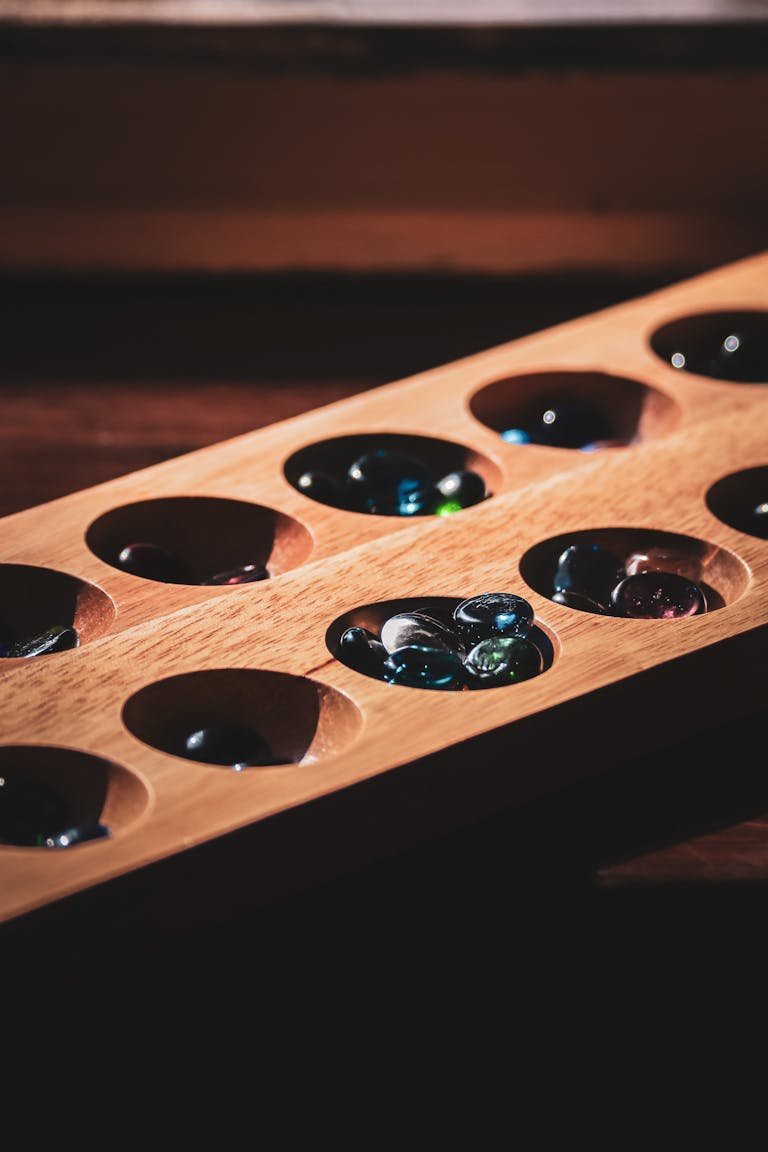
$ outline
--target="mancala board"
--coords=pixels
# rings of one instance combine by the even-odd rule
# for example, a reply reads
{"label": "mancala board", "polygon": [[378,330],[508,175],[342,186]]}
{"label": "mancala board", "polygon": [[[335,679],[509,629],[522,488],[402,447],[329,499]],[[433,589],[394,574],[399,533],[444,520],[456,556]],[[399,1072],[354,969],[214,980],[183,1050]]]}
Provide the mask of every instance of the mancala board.
{"label": "mancala board", "polygon": [[[768,545],[761,508],[768,496],[768,256],[761,254],[631,301],[8,517],[0,533],[0,629],[7,631],[0,712],[0,914],[4,921],[35,918],[44,909],[103,892],[102,913],[121,878],[137,877],[170,911],[180,902],[224,909],[233,891],[257,902],[605,771],[715,723],[754,710],[762,699],[768,643]],[[459,602],[487,593],[509,593],[527,602],[535,616],[530,636],[543,662],[538,674],[463,687],[384,675],[339,656],[339,642],[349,627],[364,627],[376,636],[392,615],[417,609],[446,622]],[[605,548],[625,566],[637,555],[670,555],[701,589],[707,610],[672,618],[635,618],[556,595],[558,561],[572,545]],[[428,504],[410,516],[376,503],[335,506],[321,479],[339,484],[362,455],[385,450],[406,453],[436,481],[459,469],[482,476],[486,497],[461,509]],[[242,769],[190,756],[185,739],[193,731],[236,725],[254,731],[268,753]],[[121,549],[148,541],[185,565],[184,583],[125,570]],[[53,626],[75,628],[79,646],[32,657],[12,654]],[[241,583],[203,584],[208,577],[254,565],[269,577]],[[566,448],[550,438],[585,414],[593,423]],[[102,830],[77,841],[70,828]],[[321,473],[307,491],[306,472]]]}

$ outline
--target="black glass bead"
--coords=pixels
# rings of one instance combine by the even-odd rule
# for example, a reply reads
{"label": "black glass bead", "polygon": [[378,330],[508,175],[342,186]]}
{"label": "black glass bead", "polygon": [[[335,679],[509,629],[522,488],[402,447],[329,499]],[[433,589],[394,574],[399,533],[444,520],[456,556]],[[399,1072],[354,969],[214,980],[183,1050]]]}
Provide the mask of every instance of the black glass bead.
{"label": "black glass bead", "polygon": [[0,777],[0,842],[20,846],[37,846],[47,838],[73,823],[73,813],[69,804],[58,792],[42,781],[19,776],[9,777]]}
{"label": "black glass bead", "polygon": [[604,615],[609,613],[608,608],[587,596],[576,592],[566,590],[562,590],[554,593],[551,598],[553,602],[576,610]]}
{"label": "black glass bead", "polygon": [[609,422],[599,409],[587,401],[571,396],[552,396],[540,402],[525,424],[532,443],[555,447],[576,449],[597,442],[611,439],[613,430]]}
{"label": "black glass bead", "polygon": [[639,572],[622,580],[613,591],[611,602],[615,615],[643,619],[678,619],[704,613],[707,609],[705,594],[699,585],[675,573],[657,572]]}
{"label": "black glass bead", "polygon": [[324,471],[318,470],[310,470],[303,473],[297,481],[297,488],[307,496],[319,502],[336,507],[347,508],[349,501],[346,487],[334,476]]}
{"label": "black glass bead", "polygon": [[748,324],[724,335],[711,364],[708,374],[719,379],[735,382],[753,382],[768,381],[768,325],[764,325],[761,335],[750,329]]}
{"label": "black glass bead", "polygon": [[362,510],[381,515],[417,515],[429,510],[433,494],[433,483],[429,472],[421,462],[406,454],[385,449],[378,449],[360,457],[350,466],[347,476],[347,488],[354,505]]}
{"label": "black glass bead", "polygon": [[345,630],[340,639],[337,651],[337,657],[344,663],[367,675],[381,677],[387,652],[383,645],[373,633],[362,627],[354,626]]}
{"label": "black glass bead", "polygon": [[260,733],[244,725],[233,723],[219,723],[193,731],[183,739],[181,756],[204,763],[227,765],[239,771],[249,767],[265,766],[277,763],[268,743]]}
{"label": "black glass bead", "polygon": [[483,501],[487,496],[485,482],[479,473],[469,470],[457,470],[446,475],[437,481],[436,488],[440,498],[437,503],[444,501],[459,504],[461,508],[469,507]]}
{"label": "black glass bead", "polygon": [[539,674],[543,669],[543,658],[539,649],[531,640],[516,636],[502,636],[483,640],[470,651],[464,663],[469,688],[482,688],[508,685],[528,679]]}
{"label": "black glass bead", "polygon": [[611,594],[616,585],[624,576],[623,565],[614,554],[596,543],[579,543],[568,546],[559,556],[553,582],[555,592],[577,593],[606,607],[610,604]]}
{"label": "black glass bead", "polygon": [[80,824],[46,837],[41,842],[41,846],[58,849],[70,848],[82,843],[111,836],[111,831],[107,826],[96,822],[97,823]]}
{"label": "black glass bead", "polygon": [[18,641],[7,648],[6,656],[16,658],[30,658],[68,650],[79,646],[79,637],[77,631],[71,626],[55,625],[37,636]]}
{"label": "black glass bead", "polygon": [[764,501],[756,505],[750,516],[747,531],[759,538],[764,539],[768,539],[768,501]]}
{"label": "black glass bead", "polygon": [[455,608],[454,615],[459,635],[467,646],[471,647],[483,640],[496,636],[527,635],[533,624],[534,612],[529,602],[522,597],[509,593],[486,593],[463,601]]}
{"label": "black glass bead", "polygon": [[206,586],[232,586],[269,579],[269,573],[265,567],[261,565],[250,564],[240,566],[231,570],[219,573],[201,583]]}
{"label": "black glass bead", "polygon": [[173,583],[193,583],[186,566],[181,559],[166,549],[156,544],[148,542],[136,542],[125,546],[118,555],[117,564],[122,570],[136,576],[160,582]]}
{"label": "black glass bead", "polygon": [[389,618],[381,628],[381,642],[389,654],[399,648],[414,646],[445,649],[451,651],[458,651],[464,647],[455,630],[447,627],[437,619],[421,612],[414,611],[399,613]]}
{"label": "black glass bead", "polygon": [[383,664],[383,678],[389,683],[418,688],[441,690],[460,690],[464,683],[464,671],[461,659],[456,653],[443,649],[435,649],[422,646],[407,646],[391,652]]}

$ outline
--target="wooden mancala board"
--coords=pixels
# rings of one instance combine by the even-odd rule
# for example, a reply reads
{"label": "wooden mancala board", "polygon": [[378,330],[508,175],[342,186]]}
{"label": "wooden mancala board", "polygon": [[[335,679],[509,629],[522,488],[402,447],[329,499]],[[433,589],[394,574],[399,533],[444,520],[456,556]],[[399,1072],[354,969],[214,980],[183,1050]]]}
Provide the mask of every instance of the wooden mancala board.
{"label": "wooden mancala board", "polygon": [[[768,334],[768,254],[761,254],[638,299],[5,518],[0,535],[0,616],[17,634],[32,635],[58,623],[75,625],[80,646],[40,657],[1,659],[0,774],[5,789],[41,784],[63,797],[75,822],[102,822],[112,834],[64,849],[12,842],[0,846],[0,915],[10,921],[139,870],[148,876],[170,859],[239,836],[239,870],[216,881],[268,896],[284,886],[472,821],[606,770],[759,705],[768,653],[768,542],[750,528],[752,510],[768,497],[768,388],[748,365],[744,381],[707,375],[729,335],[732,354],[766,362]],[[392,613],[444,598],[443,606],[486,592],[510,592],[529,600],[548,668],[529,679],[481,691],[441,691],[384,682],[333,657],[345,626],[379,627]],[[635,619],[578,610],[551,600],[557,556],[573,542],[602,543],[622,558],[651,546],[679,549],[700,563],[709,610],[680,619]],[[491,496],[452,515],[383,516],[319,503],[296,486],[307,468],[344,472],[360,453],[383,446],[417,454],[437,478],[458,467],[480,472]],[[619,443],[596,451],[508,442],[499,434],[556,391],[599,409]],[[128,574],[113,562],[123,545],[142,540],[166,546],[201,573],[266,562],[271,578],[234,586],[168,583]],[[177,755],[179,733],[218,723],[245,723],[261,731],[280,763],[238,771]]]}

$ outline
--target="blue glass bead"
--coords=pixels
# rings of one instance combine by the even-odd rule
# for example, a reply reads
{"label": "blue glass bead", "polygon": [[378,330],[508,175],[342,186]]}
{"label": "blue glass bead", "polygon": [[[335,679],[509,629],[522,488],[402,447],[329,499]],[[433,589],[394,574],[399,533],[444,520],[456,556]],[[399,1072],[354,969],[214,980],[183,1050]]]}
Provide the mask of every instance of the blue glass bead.
{"label": "blue glass bead", "polygon": [[424,612],[403,612],[390,617],[381,628],[381,642],[389,654],[401,648],[414,646],[458,651],[462,649],[462,644],[455,631],[446,627],[442,622]]}
{"label": "blue glass bead", "polygon": [[462,601],[453,612],[459,635],[469,647],[483,640],[494,636],[527,635],[533,624],[534,612],[529,602],[520,596],[508,593],[487,593]]}
{"label": "blue glass bead", "polygon": [[430,474],[421,462],[405,454],[384,449],[379,449],[359,457],[350,467],[347,476],[348,491],[355,507],[375,514],[408,516],[417,515],[429,510],[433,494],[433,483]]}
{"label": "blue glass bead", "polygon": [[507,637],[494,637],[482,641],[469,652],[464,664],[470,688],[483,688],[507,685],[525,680],[537,675],[543,670],[543,657],[537,646],[530,640],[523,637],[511,636]]}
{"label": "blue glass bead", "polygon": [[227,765],[239,772],[248,767],[271,765],[277,763],[267,742],[261,734],[246,726],[234,723],[221,723],[208,726],[192,732],[185,737],[181,754],[187,758],[204,763]]}
{"label": "blue glass bead", "polygon": [[529,444],[531,440],[530,434],[525,430],[520,428],[511,428],[501,432],[501,438],[506,442],[510,444],[520,445]]}
{"label": "blue glass bead", "polygon": [[590,543],[579,543],[568,546],[559,556],[553,582],[555,592],[577,593],[606,607],[610,604],[610,596],[615,586],[624,576],[624,567],[615,555],[598,544]]}
{"label": "blue glass bead", "polygon": [[584,445],[611,438],[612,430],[608,421],[598,409],[587,401],[574,397],[553,397],[540,401],[527,426],[532,443],[564,448],[580,448]]}
{"label": "blue glass bead", "polygon": [[674,619],[688,617],[706,612],[706,600],[703,590],[694,582],[674,573],[660,572],[643,572],[625,578],[615,588],[611,598],[611,604],[616,615],[644,619]]}
{"label": "blue glass bead", "polygon": [[608,449],[628,446],[631,442],[630,440],[617,438],[612,438],[593,441],[580,445],[580,451],[587,453],[596,452]]}
{"label": "blue glass bead", "polygon": [[311,470],[302,474],[297,481],[297,486],[299,490],[309,497],[319,502],[336,507],[347,508],[348,499],[345,487],[335,476],[320,470]]}
{"label": "blue glass bead", "polygon": [[202,582],[203,585],[210,586],[216,585],[221,586],[231,586],[266,580],[270,575],[266,568],[261,565],[250,564],[252,565],[243,565],[234,569],[217,574],[209,579]]}
{"label": "blue glass bead", "polygon": [[391,652],[383,664],[383,677],[389,683],[418,688],[442,690],[460,690],[463,686],[464,673],[461,659],[456,653],[443,649],[437,649],[420,646],[407,646]]}
{"label": "blue glass bead", "polygon": [[37,636],[25,639],[12,644],[7,649],[7,656],[14,658],[30,658],[67,650],[79,647],[79,637],[77,631],[71,626],[55,625]]}
{"label": "blue glass bead", "polygon": [[383,665],[388,653],[384,646],[371,631],[359,626],[354,626],[345,630],[340,639],[336,655],[342,662],[362,673],[373,676],[381,677],[383,673]]}
{"label": "blue glass bead", "polygon": [[565,590],[561,590],[554,593],[551,598],[553,602],[576,610],[598,614],[608,614],[608,608],[587,596],[579,593]]}
{"label": "blue glass bead", "polygon": [[58,830],[71,824],[73,820],[73,813],[68,802],[56,791],[43,781],[27,777],[0,777],[0,842],[21,846],[36,846]]}
{"label": "blue glass bead", "polygon": [[150,542],[136,542],[123,547],[117,558],[117,565],[124,571],[136,576],[160,582],[175,583],[194,583],[181,559],[161,546]]}
{"label": "blue glass bead", "polygon": [[437,503],[449,502],[458,504],[460,508],[470,507],[484,500],[487,494],[484,480],[478,473],[470,470],[457,470],[446,475],[437,482],[436,488],[442,500]]}
{"label": "blue glass bead", "polygon": [[100,823],[90,823],[77,825],[47,837],[42,841],[41,846],[58,849],[74,847],[79,844],[98,839],[110,837],[111,833],[109,827]]}

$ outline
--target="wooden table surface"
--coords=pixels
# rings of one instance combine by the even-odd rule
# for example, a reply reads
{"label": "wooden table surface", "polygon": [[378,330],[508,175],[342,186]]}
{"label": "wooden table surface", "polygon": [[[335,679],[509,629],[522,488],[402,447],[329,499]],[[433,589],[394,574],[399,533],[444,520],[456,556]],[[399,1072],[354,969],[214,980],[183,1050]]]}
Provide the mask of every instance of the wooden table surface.
{"label": "wooden table surface", "polygon": [[[7,278],[0,282],[4,337],[0,345],[0,511],[3,515],[237,434],[662,286],[654,281],[396,277],[155,277],[148,279]],[[638,716],[637,757],[619,771],[551,800],[538,802],[394,860],[377,862],[362,874],[300,897],[270,915],[306,926],[347,920],[351,910],[394,927],[413,923],[424,907],[456,924],[515,903],[621,909],[700,908],[707,919],[715,909],[742,910],[751,923],[753,902],[763,900],[768,876],[768,782],[762,737],[765,712],[656,757],[649,763],[642,753],[641,732],[649,717]],[[201,955],[239,947],[255,921],[241,919],[196,940]]]}

